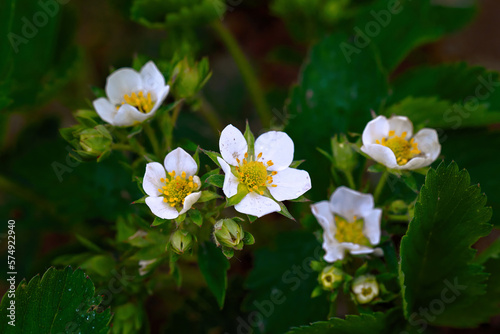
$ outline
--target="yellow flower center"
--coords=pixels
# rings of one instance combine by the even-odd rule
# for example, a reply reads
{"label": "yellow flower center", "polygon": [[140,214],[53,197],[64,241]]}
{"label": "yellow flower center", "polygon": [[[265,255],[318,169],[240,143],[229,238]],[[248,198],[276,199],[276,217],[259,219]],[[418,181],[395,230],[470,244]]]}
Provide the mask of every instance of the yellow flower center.
{"label": "yellow flower center", "polygon": [[161,178],[160,182],[166,185],[158,189],[158,190],[164,197],[163,201],[173,207],[178,206],[182,206],[186,197],[192,193],[192,192],[198,188],[198,184],[193,182],[193,176],[186,177],[186,173],[183,171],[180,175],[176,175],[175,171],[169,172],[167,178]]}
{"label": "yellow flower center", "polygon": [[335,224],[336,228],[335,239],[340,242],[348,242],[360,245],[369,246],[371,245],[369,241],[363,233],[364,221],[362,218],[358,219],[355,215],[351,223],[344,218],[336,215],[335,218]]}
{"label": "yellow flower center", "polygon": [[414,142],[414,137],[409,141],[405,139],[407,132],[402,132],[401,136],[396,136],[394,130],[390,130],[388,138],[384,138],[380,141],[376,139],[376,143],[387,147],[391,149],[395,154],[398,165],[404,165],[411,159],[417,155],[422,152],[418,149],[418,143]]}
{"label": "yellow flower center", "polygon": [[[273,162],[271,160],[267,161],[266,166],[263,162],[257,161],[253,161],[251,157],[249,160],[248,153],[245,153],[245,157],[242,162],[238,159],[236,159],[239,165],[236,169],[240,183],[246,185],[249,191],[251,192],[255,191],[262,195],[264,194],[264,191],[268,186],[275,187],[278,185],[272,184],[273,180],[273,176],[277,174],[277,171],[269,172],[267,171],[267,167],[273,166]],[[259,153],[258,158],[262,157],[262,153]]]}
{"label": "yellow flower center", "polygon": [[[145,113],[149,113],[152,109],[154,105],[154,103],[151,97],[151,93],[149,92],[145,96],[143,92],[144,91],[139,91],[137,94],[134,92],[130,94],[131,95],[126,94],[123,96],[124,102],[123,100],[122,104],[127,104],[137,108],[140,112]],[[119,109],[120,105],[115,108]]]}

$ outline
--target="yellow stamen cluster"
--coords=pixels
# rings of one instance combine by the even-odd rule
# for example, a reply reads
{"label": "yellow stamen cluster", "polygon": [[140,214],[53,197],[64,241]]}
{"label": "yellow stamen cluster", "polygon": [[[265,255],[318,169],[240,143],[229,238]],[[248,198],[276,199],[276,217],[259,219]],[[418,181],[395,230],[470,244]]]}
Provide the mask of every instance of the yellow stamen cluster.
{"label": "yellow stamen cluster", "polygon": [[414,137],[409,141],[405,139],[407,132],[402,132],[401,136],[395,135],[395,131],[391,130],[388,137],[384,138],[380,141],[376,139],[376,143],[387,147],[391,149],[394,153],[396,157],[397,163],[400,165],[404,165],[411,159],[422,152],[418,148],[418,143],[414,142]]}
{"label": "yellow stamen cluster", "polygon": [[184,204],[185,198],[198,188],[198,184],[193,181],[193,176],[186,177],[186,172],[182,171],[181,175],[176,175],[175,171],[171,171],[168,175],[166,179],[162,178],[160,180],[161,183],[165,183],[164,187],[157,189],[164,197],[163,201],[173,207],[180,206]]}
{"label": "yellow stamen cluster", "polygon": [[348,242],[360,245],[370,246],[370,242],[363,233],[364,221],[362,218],[358,219],[355,215],[350,223],[345,218],[335,215],[335,224],[336,228],[335,239],[340,242]]}
{"label": "yellow stamen cluster", "polygon": [[[268,172],[266,169],[274,164],[271,160],[267,161],[266,166],[263,162],[257,161],[253,161],[253,158],[249,156],[246,152],[243,161],[240,161],[240,159],[236,159],[239,165],[240,166],[235,167],[239,177],[240,183],[245,184],[250,192],[256,192],[262,195],[267,187],[277,187],[277,185],[273,184],[273,176],[277,174],[277,171]],[[256,158],[261,158],[263,153],[259,153]]]}
{"label": "yellow stamen cluster", "polygon": [[[123,100],[122,105],[124,104],[128,104],[137,108],[140,112],[145,113],[147,113],[151,111],[154,105],[150,92],[147,93],[147,95],[144,95],[143,91],[139,91],[137,94],[134,92],[130,94],[131,95],[126,94],[123,96],[124,102]],[[121,106],[117,106],[117,110],[119,107]]]}

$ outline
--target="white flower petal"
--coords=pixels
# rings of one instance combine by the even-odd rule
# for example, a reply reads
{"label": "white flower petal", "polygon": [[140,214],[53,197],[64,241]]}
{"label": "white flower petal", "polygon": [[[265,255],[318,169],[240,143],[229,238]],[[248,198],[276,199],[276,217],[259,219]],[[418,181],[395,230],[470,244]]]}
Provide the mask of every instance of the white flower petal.
{"label": "white flower petal", "polygon": [[164,160],[165,169],[169,172],[175,171],[176,175],[180,175],[184,171],[187,176],[195,176],[197,169],[197,165],[195,161],[192,156],[179,147],[167,154]]}
{"label": "white flower petal", "polygon": [[324,241],[322,246],[326,253],[324,257],[325,261],[332,263],[338,260],[342,260],[344,258],[345,254],[345,248],[339,243],[335,241],[331,242]]}
{"label": "white flower petal", "polygon": [[368,144],[361,147],[361,151],[368,155],[374,160],[382,164],[391,169],[397,169],[400,167],[397,163],[395,154],[391,149],[385,146],[378,144]]}
{"label": "white flower petal", "polygon": [[201,181],[199,177],[195,175],[194,177],[193,175],[193,181],[197,186],[195,187],[195,191],[196,190],[200,189],[201,185]]}
{"label": "white flower petal", "polygon": [[233,174],[230,167],[222,158],[218,157],[218,161],[221,167],[225,174],[223,189],[225,196],[229,198],[233,196],[237,193],[237,188],[239,181]]}
{"label": "white flower petal", "polygon": [[422,168],[430,165],[430,164],[434,161],[430,159],[425,157],[415,157],[410,160],[405,164],[394,168],[394,169],[403,170],[412,170]]}
{"label": "white flower petal", "polygon": [[243,135],[237,128],[230,124],[224,128],[221,134],[219,142],[219,146],[222,157],[227,163],[234,166],[238,165],[237,159],[242,160],[246,152],[247,154],[248,147],[247,143]]}
{"label": "white flower petal", "polygon": [[153,214],[163,219],[174,219],[179,216],[179,212],[173,207],[163,201],[163,197],[157,197],[151,196],[147,197],[145,201],[148,206]]}
{"label": "white flower petal", "polygon": [[376,245],[380,242],[381,228],[380,226],[381,224],[382,209],[374,209],[369,213],[363,216],[364,220],[364,224],[363,233],[368,239],[372,245]]}
{"label": "white flower petal", "polygon": [[192,193],[185,197],[183,208],[180,212],[179,214],[182,214],[188,211],[192,206],[194,204],[198,201],[201,195],[201,192],[195,192],[197,193]]}
{"label": "white flower petal", "polygon": [[367,123],[362,135],[362,139],[363,145],[375,144],[376,140],[380,140],[383,138],[388,136],[389,128],[389,122],[385,116],[379,116]]}
{"label": "white flower petal", "polygon": [[245,196],[239,203],[235,205],[235,208],[238,212],[255,216],[260,217],[273,212],[281,211],[280,205],[273,200],[267,197],[252,192]]}
{"label": "white flower petal", "polygon": [[158,189],[162,188],[165,184],[160,182],[160,179],[166,177],[166,173],[164,168],[161,164],[156,162],[146,164],[146,170],[143,181],[143,188],[147,195],[152,196],[160,196]]}
{"label": "white flower petal", "polygon": [[286,133],[278,131],[269,131],[258,137],[255,142],[255,154],[256,158],[262,152],[262,156],[258,160],[267,165],[267,162],[271,160],[275,164],[269,167],[268,170],[275,171],[279,171],[289,167],[293,160],[294,150],[294,144],[291,138]]}
{"label": "white flower petal", "polygon": [[333,213],[339,215],[348,221],[352,220],[354,216],[362,217],[367,213],[372,211],[374,207],[374,202],[372,194],[364,194],[343,186],[337,188],[330,198],[330,206]]}
{"label": "white flower petal", "polygon": [[106,122],[112,125],[114,125],[114,118],[117,112],[117,110],[115,106],[105,98],[100,98],[93,101],[93,105],[96,111],[101,118],[102,119]]}
{"label": "white flower petal", "polygon": [[369,247],[359,245],[350,243],[342,243],[342,244],[351,254],[355,255],[370,254],[374,252],[374,249]]}
{"label": "white flower petal", "polygon": [[129,95],[133,92],[138,92],[143,89],[141,77],[139,73],[134,70],[130,68],[121,68],[108,76],[106,85],[105,90],[108,97],[111,103],[115,105],[120,104],[124,99],[124,95]]}
{"label": "white flower petal", "polygon": [[417,133],[414,137],[416,143],[418,143],[418,149],[424,153],[425,153],[426,157],[431,160],[431,164],[435,160],[436,160],[439,155],[441,151],[441,147],[438,136],[437,131],[433,129],[424,128]]}
{"label": "white flower petal", "polygon": [[154,115],[150,113],[145,114],[141,112],[136,108],[127,104],[123,104],[118,110],[115,116],[114,121],[114,126],[132,126],[141,123]]}
{"label": "white flower petal", "polygon": [[402,132],[407,132],[407,133],[404,139],[408,139],[407,140],[411,138],[413,134],[413,125],[412,123],[407,117],[403,116],[393,116],[388,119],[389,126],[389,130],[394,130],[396,136],[401,136]]}
{"label": "white flower petal", "polygon": [[162,74],[152,60],[148,62],[141,69],[140,74],[141,80],[142,78],[143,89],[147,91],[155,91],[161,89],[165,86],[165,80]]}
{"label": "white flower petal", "polygon": [[170,87],[169,86],[165,86],[155,91],[153,91],[152,98],[156,99],[153,107],[149,112],[148,114],[154,114],[165,100],[169,92]]}
{"label": "white flower petal", "polygon": [[[322,227],[324,231],[324,235],[326,234],[329,239],[333,239],[336,229],[335,230],[334,217],[330,205],[328,201],[322,201],[311,205],[311,210],[313,214],[316,218]],[[324,237],[325,241],[327,239]]]}
{"label": "white flower petal", "polygon": [[311,180],[309,175],[307,171],[291,168],[287,168],[283,170],[278,172],[273,178],[273,184],[278,187],[268,187],[272,195],[277,201],[281,201],[295,199],[302,195],[310,189],[311,189]]}

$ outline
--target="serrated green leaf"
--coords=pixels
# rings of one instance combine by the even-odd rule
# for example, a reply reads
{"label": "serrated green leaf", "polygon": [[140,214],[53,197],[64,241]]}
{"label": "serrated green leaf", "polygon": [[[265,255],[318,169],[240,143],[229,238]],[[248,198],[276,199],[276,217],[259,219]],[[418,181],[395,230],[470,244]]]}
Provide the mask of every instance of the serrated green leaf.
{"label": "serrated green leaf", "polygon": [[205,242],[199,246],[198,260],[200,271],[201,271],[210,290],[214,295],[220,308],[223,308],[227,285],[227,271],[230,266],[226,258],[218,248],[212,242]]}
{"label": "serrated green leaf", "polygon": [[308,326],[303,326],[298,328],[294,328],[287,332],[287,334],[328,334],[332,333],[339,334],[364,334],[368,333],[373,334],[392,334],[409,333],[401,330],[404,330],[404,324],[401,312],[399,309],[394,309],[385,313],[379,312],[371,314],[351,315],[347,315],[345,319],[336,318],[332,318],[327,321],[316,322]]}
{"label": "serrated green leaf", "polygon": [[16,289],[15,304],[15,328],[7,323],[11,298],[5,293],[0,306],[0,314],[3,319],[0,323],[0,332],[7,334],[22,333],[66,333],[68,324],[72,325],[83,333],[108,333],[111,316],[109,308],[100,314],[96,310],[103,298],[94,296],[95,289],[93,283],[81,269],[74,270],[68,267],[62,271],[51,268],[46,271],[42,278],[38,275],[31,279],[29,283],[22,281]]}
{"label": "serrated green leaf", "polygon": [[475,254],[471,246],[480,238],[491,232],[491,224],[487,224],[491,217],[491,208],[485,207],[486,199],[477,185],[470,185],[470,177],[466,170],[459,171],[457,164],[452,162],[448,167],[442,162],[436,170],[430,168],[415,207],[415,215],[409,226],[407,234],[402,238],[401,247],[400,277],[406,317],[414,321],[423,315],[419,313],[420,308],[428,308],[436,300],[440,300],[445,306],[442,311],[433,315],[432,319],[427,319],[430,323],[444,326],[463,327],[476,326],[481,320],[472,316],[467,310],[474,307],[473,302],[480,296],[485,294],[485,284],[487,277],[479,265],[471,264]]}

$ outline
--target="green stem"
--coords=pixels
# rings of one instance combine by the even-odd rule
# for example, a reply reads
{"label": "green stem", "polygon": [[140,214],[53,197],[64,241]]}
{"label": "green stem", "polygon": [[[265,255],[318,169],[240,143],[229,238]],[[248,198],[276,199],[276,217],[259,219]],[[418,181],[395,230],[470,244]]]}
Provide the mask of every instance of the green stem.
{"label": "green stem", "polygon": [[151,127],[150,123],[146,122],[143,123],[143,128],[152,146],[154,154],[158,158],[162,157],[161,156],[160,148],[159,143],[153,128]]}
{"label": "green stem", "polygon": [[271,114],[264,95],[254,71],[249,61],[238,44],[236,40],[229,30],[218,20],[213,22],[212,26],[219,36],[238,66],[244,81],[247,87],[263,126],[267,128],[270,124],[271,118]]}
{"label": "green stem", "polygon": [[331,173],[333,178],[334,186],[337,187],[341,185],[340,179],[332,163],[331,169]]}
{"label": "green stem", "polygon": [[389,221],[404,221],[408,222],[410,219],[411,218],[407,215],[388,215],[388,217],[387,217]]}
{"label": "green stem", "polygon": [[171,118],[171,122],[172,128],[174,128],[176,124],[178,117],[182,108],[183,102],[184,101],[180,101],[175,107],[173,111],[172,117]]}
{"label": "green stem", "polygon": [[380,195],[383,189],[386,182],[387,178],[389,175],[389,174],[388,170],[385,170],[380,178],[376,188],[374,192],[374,202],[377,203]]}
{"label": "green stem", "polygon": [[202,96],[200,96],[201,104],[200,112],[207,121],[210,126],[214,132],[217,136],[219,135],[219,131],[221,131],[223,126],[212,105]]}
{"label": "green stem", "polygon": [[329,314],[328,312],[327,320],[328,320],[336,316],[337,312],[337,303],[336,301],[332,302],[330,300]]}
{"label": "green stem", "polygon": [[353,176],[351,171],[350,170],[348,171],[344,171],[344,174],[346,177],[350,188],[354,190],[356,189],[356,187]]}

